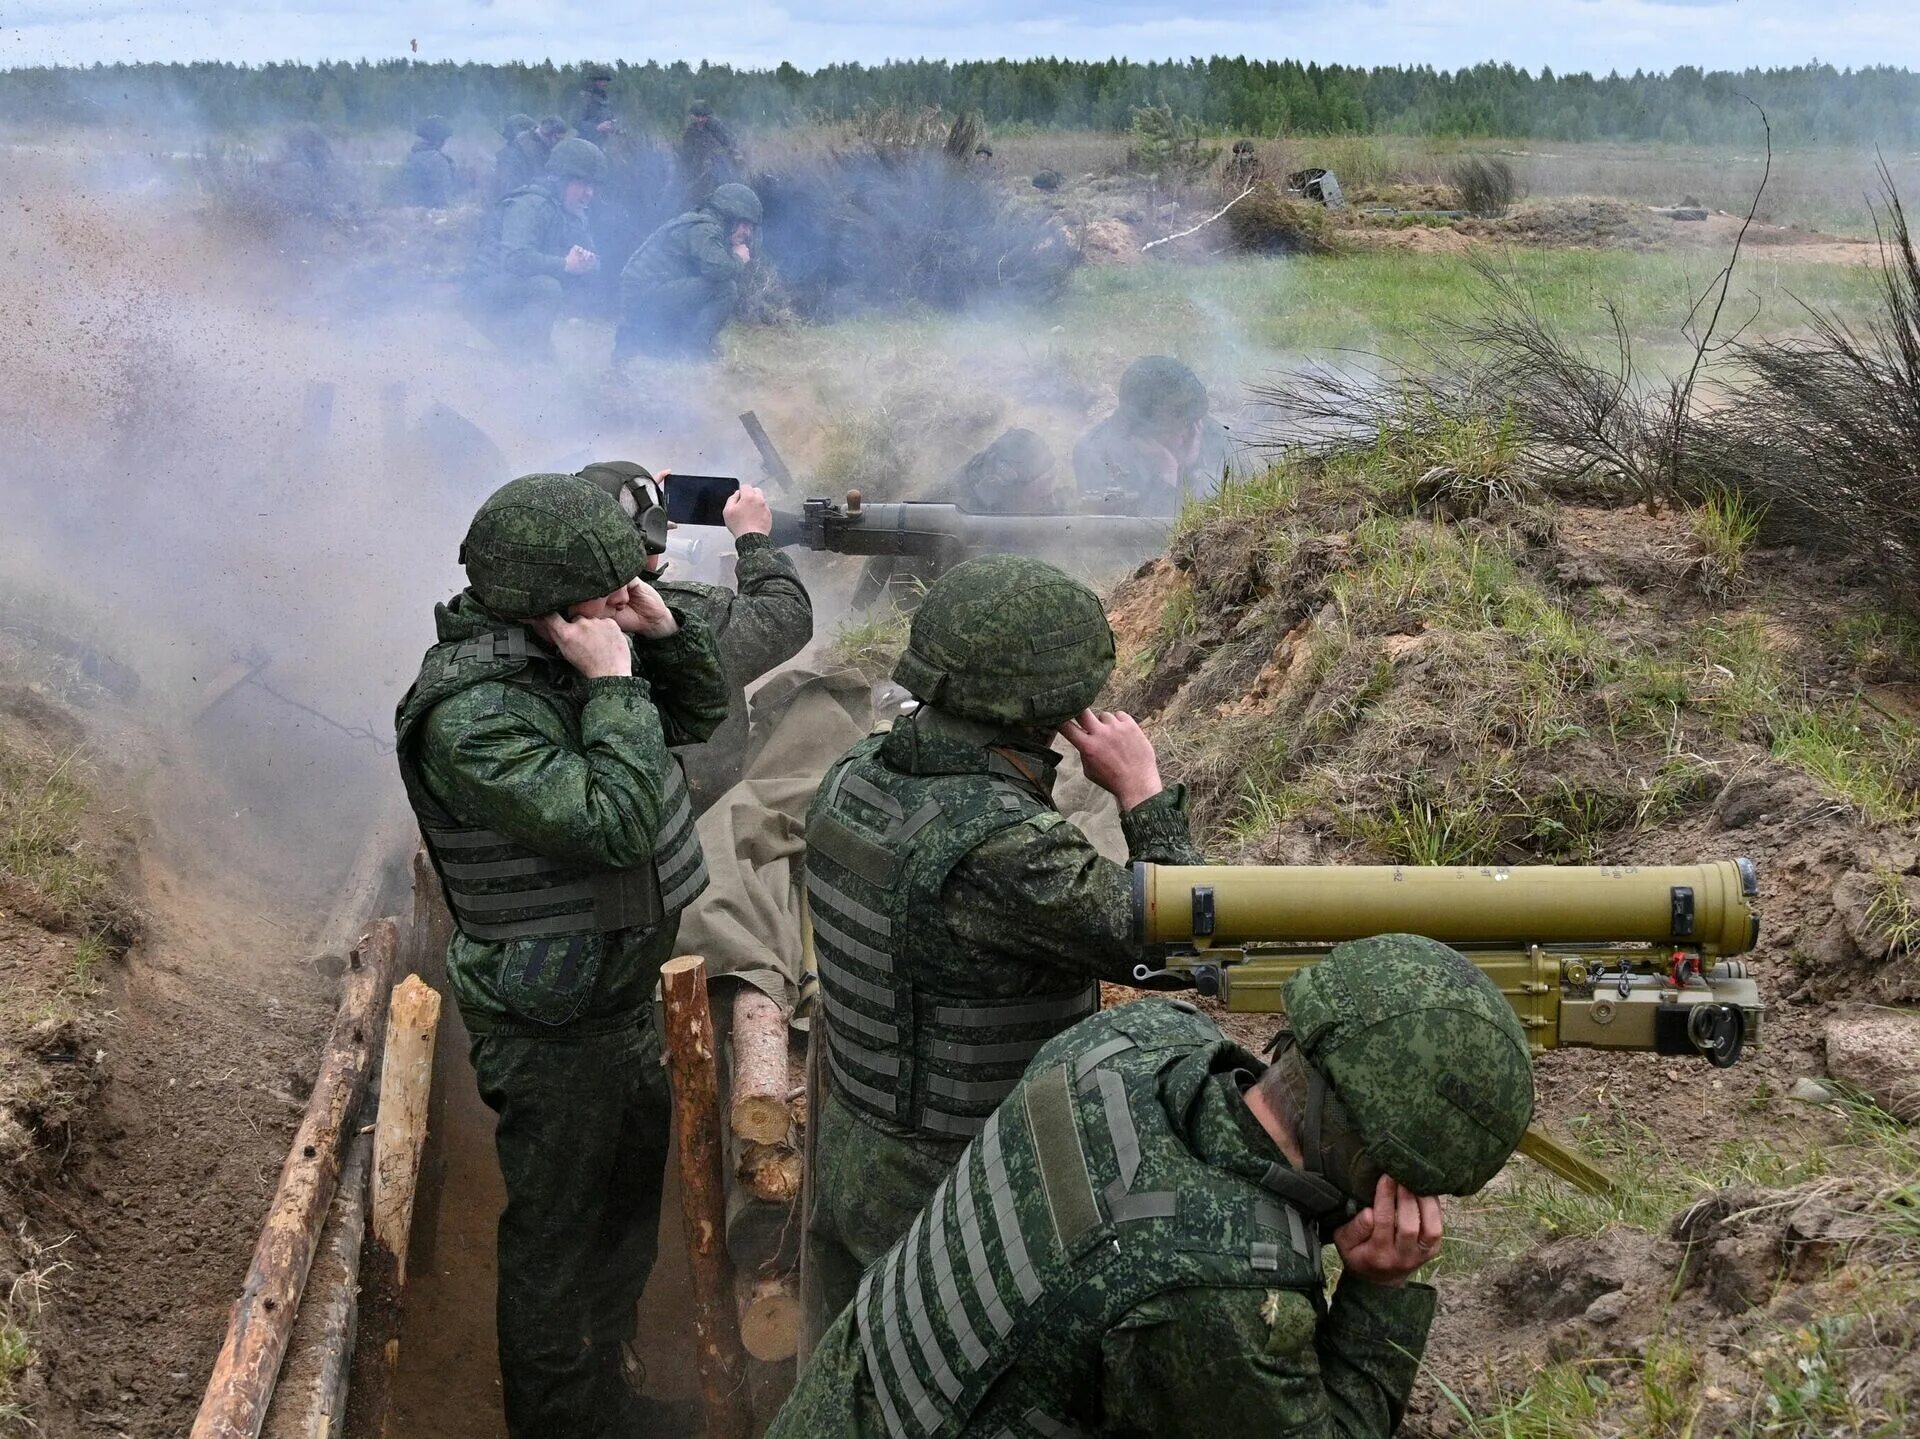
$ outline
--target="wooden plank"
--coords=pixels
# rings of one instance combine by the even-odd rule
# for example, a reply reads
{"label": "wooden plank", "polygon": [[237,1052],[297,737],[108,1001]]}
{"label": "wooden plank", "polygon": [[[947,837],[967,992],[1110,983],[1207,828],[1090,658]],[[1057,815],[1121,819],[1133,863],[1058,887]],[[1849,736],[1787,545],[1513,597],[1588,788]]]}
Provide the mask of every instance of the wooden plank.
{"label": "wooden plank", "polygon": [[346,1131],[365,1094],[377,1038],[382,1034],[397,940],[394,921],[378,920],[349,957],[345,991],[307,1108],[289,1154],[192,1430],[192,1439],[258,1439],[340,1171]]}
{"label": "wooden plank", "polygon": [[724,1137],[718,1093],[719,1075],[703,958],[682,956],[663,965],[661,979],[666,1019],[666,1049],[672,1086],[682,1215],[688,1245],[694,1302],[692,1315],[709,1439],[748,1439],[754,1423],[735,1305],[733,1268],[725,1243]]}
{"label": "wooden plank", "polygon": [[263,1427],[263,1439],[339,1439],[344,1431],[345,1409],[359,1316],[360,1259],[366,1220],[374,1137],[370,1124],[350,1141],[336,1196],[305,1290],[289,1348]]}
{"label": "wooden plank", "polygon": [[416,975],[410,975],[392,990],[375,1131],[370,1226],[375,1241],[392,1257],[395,1286],[404,1290],[408,1248],[420,1161],[425,1142],[441,996]]}

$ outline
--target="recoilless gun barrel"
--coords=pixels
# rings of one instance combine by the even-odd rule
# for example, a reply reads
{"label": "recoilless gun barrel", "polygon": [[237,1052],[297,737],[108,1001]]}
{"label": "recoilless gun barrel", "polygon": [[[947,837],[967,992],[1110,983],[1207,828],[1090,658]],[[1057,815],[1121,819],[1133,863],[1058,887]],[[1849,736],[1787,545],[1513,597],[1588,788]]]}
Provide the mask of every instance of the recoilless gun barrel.
{"label": "recoilless gun barrel", "polygon": [[933,561],[941,571],[975,555],[1006,553],[1056,558],[1072,564],[1107,556],[1132,563],[1164,549],[1173,521],[1165,517],[1101,514],[993,514],[972,512],[950,503],[927,501],[867,502],[856,489],[843,502],[822,498],[807,499],[801,514],[775,513],[773,540],[777,546],[798,545],[845,555],[918,557]]}
{"label": "recoilless gun barrel", "polygon": [[1500,987],[1537,1050],[1573,1046],[1698,1055],[1724,1068],[1761,1039],[1765,1010],[1756,984],[1739,958],[1758,943],[1757,878],[1749,860],[1681,866],[1517,867],[1238,867],[1137,864],[1132,869],[1136,937],[1164,950],[1164,971],[1142,964],[1135,978],[1184,980],[1239,1012],[1282,1012],[1284,983],[1339,942],[1387,933],[1429,936],[1460,951]]}

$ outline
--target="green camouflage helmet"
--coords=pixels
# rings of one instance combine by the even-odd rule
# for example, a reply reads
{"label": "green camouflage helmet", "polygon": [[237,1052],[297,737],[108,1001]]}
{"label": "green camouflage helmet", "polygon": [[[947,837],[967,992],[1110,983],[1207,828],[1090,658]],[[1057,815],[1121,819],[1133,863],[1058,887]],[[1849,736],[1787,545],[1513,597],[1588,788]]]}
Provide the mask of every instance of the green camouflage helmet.
{"label": "green camouflage helmet", "polygon": [[442,116],[435,114],[426,117],[416,124],[415,133],[430,144],[440,144],[450,137],[452,133],[450,123]]}
{"label": "green camouflage helmet", "polygon": [[1529,1045],[1517,1019],[1494,982],[1456,951],[1430,938],[1396,934],[1338,945],[1325,960],[1296,974],[1282,992],[1294,1042],[1279,1062],[1304,1064],[1311,1093],[1296,1115],[1309,1167],[1363,1205],[1372,1202],[1374,1184],[1382,1171],[1419,1194],[1473,1194],[1504,1166],[1532,1119],[1533,1085]]}
{"label": "green camouflage helmet", "polygon": [[495,492],[478,510],[459,551],[474,595],[489,611],[509,620],[529,620],[609,593],[644,573],[647,551],[638,531],[612,495],[572,474],[535,473],[517,478]]}
{"label": "green camouflage helmet", "polygon": [[757,225],[762,221],[763,209],[760,199],[749,186],[735,182],[719,185],[704,203],[704,207],[729,224],[746,223]]}
{"label": "green camouflage helmet", "polygon": [[603,177],[606,162],[603,152],[592,142],[577,138],[568,138],[555,144],[547,159],[546,170],[548,174],[565,179],[596,183]]}
{"label": "green camouflage helmet", "polygon": [[633,461],[616,460],[591,463],[579,471],[579,477],[613,496],[640,534],[649,555],[663,554],[666,548],[668,522],[660,485],[646,468]]}
{"label": "green camouflage helmet", "polygon": [[1125,417],[1155,423],[1168,422],[1189,423],[1199,420],[1207,413],[1209,400],[1204,385],[1189,367],[1172,357],[1153,355],[1143,357],[1132,363],[1123,374],[1118,391],[1118,410]]}
{"label": "green camouflage helmet", "polygon": [[535,121],[533,117],[520,111],[506,117],[500,132],[506,141],[512,141],[520,134],[535,128]]}
{"label": "green camouflage helmet", "polygon": [[1115,664],[1115,640],[1100,601],[1092,590],[1051,564],[1024,556],[994,555],[973,559],[954,567],[932,585],[912,617],[908,646],[892,677],[923,702],[959,716],[989,723],[1050,728],[1086,709],[1104,686]]}

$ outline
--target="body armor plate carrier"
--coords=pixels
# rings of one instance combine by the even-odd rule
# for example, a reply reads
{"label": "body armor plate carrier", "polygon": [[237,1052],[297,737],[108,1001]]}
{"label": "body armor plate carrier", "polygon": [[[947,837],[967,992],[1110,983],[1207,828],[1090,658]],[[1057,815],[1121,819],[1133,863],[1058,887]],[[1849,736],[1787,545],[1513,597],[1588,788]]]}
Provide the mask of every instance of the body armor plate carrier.
{"label": "body armor plate carrier", "polygon": [[827,773],[807,825],[807,900],[827,1027],[827,1056],[836,1091],[857,1109],[891,1123],[949,1139],[975,1136],[1043,1043],[1098,1008],[1098,986],[1093,980],[1059,992],[1021,993],[1030,971],[1009,974],[1005,1002],[990,1002],[941,987],[941,975],[963,970],[985,984],[991,962],[970,955],[945,926],[941,890],[954,865],[983,840],[1050,808],[1037,789],[997,756],[981,750],[983,773],[905,774],[880,761],[883,735],[862,742]]}
{"label": "body armor plate carrier", "polygon": [[865,1364],[891,1439],[977,1435],[1048,1439],[1081,1434],[1072,1422],[1099,1416],[1100,1340],[1134,1308],[1158,1294],[1181,1288],[1292,1289],[1325,1304],[1318,1239],[1300,1212],[1277,1196],[1291,1172],[1271,1163],[1263,1180],[1213,1165],[1193,1153],[1172,1121],[1226,1054],[1258,1066],[1188,1005],[1146,1000],[1111,1010],[1044,1047],[1029,1074],[966,1150],[903,1239],[866,1271],[853,1311]]}
{"label": "body armor plate carrier", "polygon": [[668,818],[656,840],[654,859],[631,869],[601,868],[542,855],[506,834],[463,825],[426,789],[413,750],[420,723],[433,705],[461,691],[492,680],[511,682],[531,665],[553,662],[520,627],[504,627],[430,649],[419,676],[400,709],[398,755],[408,795],[458,929],[473,940],[496,942],[654,928],[689,905],[706,888],[708,877],[685,781],[677,758],[671,765],[664,784]]}

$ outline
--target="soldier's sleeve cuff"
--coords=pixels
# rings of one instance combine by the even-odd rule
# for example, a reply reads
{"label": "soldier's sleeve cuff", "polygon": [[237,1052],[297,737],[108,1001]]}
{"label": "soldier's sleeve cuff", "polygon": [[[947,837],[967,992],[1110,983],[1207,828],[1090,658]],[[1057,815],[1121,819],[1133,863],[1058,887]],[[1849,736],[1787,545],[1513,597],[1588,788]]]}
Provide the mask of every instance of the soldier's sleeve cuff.
{"label": "soldier's sleeve cuff", "polygon": [[1191,846],[1187,807],[1187,791],[1184,784],[1173,783],[1119,816],[1131,858],[1151,859],[1163,854],[1185,854]]}
{"label": "soldier's sleeve cuff", "polygon": [[651,689],[645,678],[637,675],[596,677],[589,679],[586,685],[588,702],[603,699],[621,702],[629,708],[637,703],[651,703]]}
{"label": "soldier's sleeve cuff", "polygon": [[748,555],[772,550],[772,539],[770,535],[756,532],[748,532],[735,537],[735,548],[737,556],[744,557]]}
{"label": "soldier's sleeve cuff", "polygon": [[632,635],[632,642],[636,658],[648,664],[669,666],[700,657],[711,647],[711,632],[703,615],[675,604],[671,608],[678,623],[674,633],[663,637]]}
{"label": "soldier's sleeve cuff", "polygon": [[1424,1347],[1437,1307],[1437,1291],[1431,1286],[1413,1281],[1400,1286],[1377,1284],[1343,1272],[1331,1307],[1330,1322],[1336,1333],[1402,1348],[1417,1357]]}

